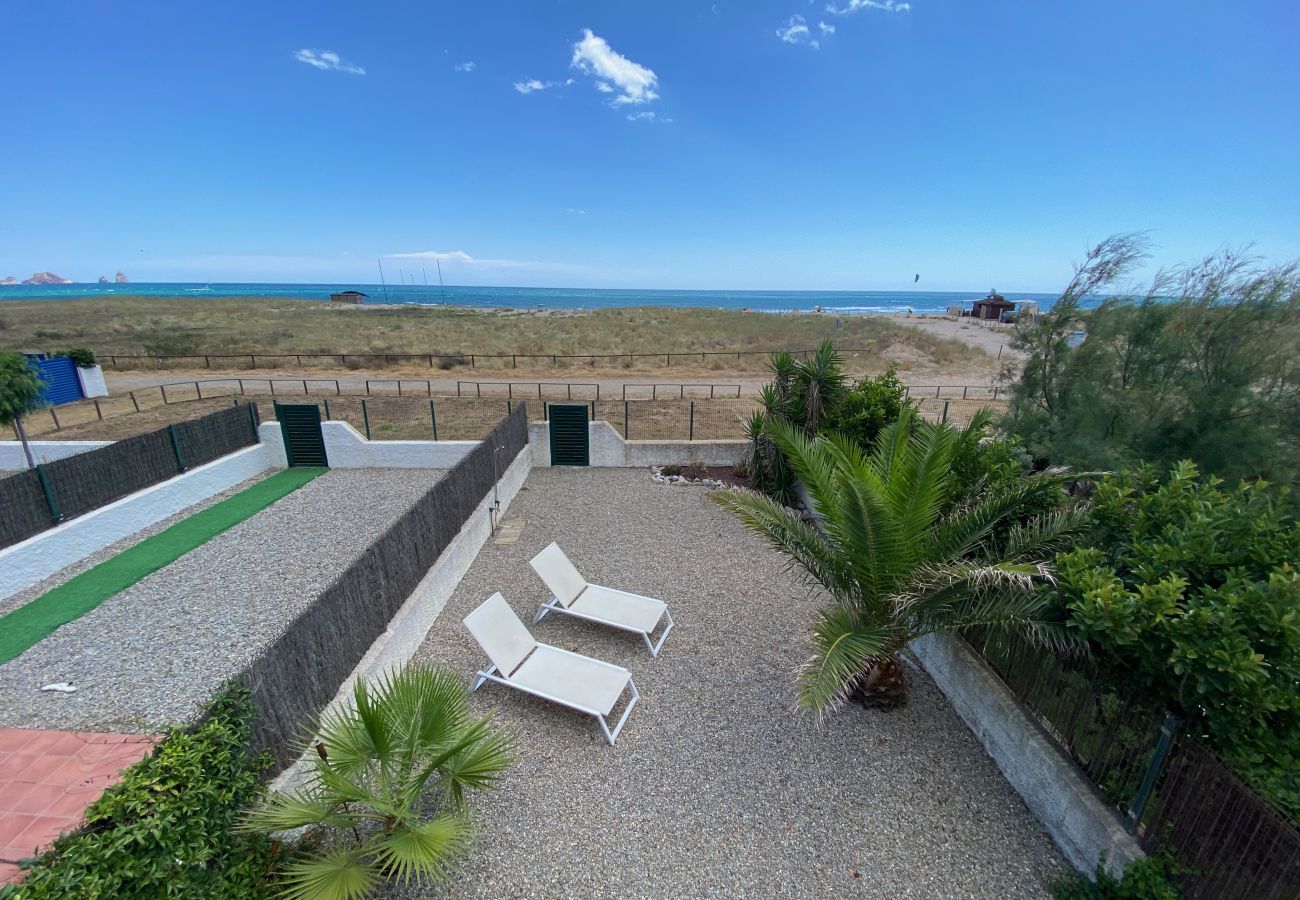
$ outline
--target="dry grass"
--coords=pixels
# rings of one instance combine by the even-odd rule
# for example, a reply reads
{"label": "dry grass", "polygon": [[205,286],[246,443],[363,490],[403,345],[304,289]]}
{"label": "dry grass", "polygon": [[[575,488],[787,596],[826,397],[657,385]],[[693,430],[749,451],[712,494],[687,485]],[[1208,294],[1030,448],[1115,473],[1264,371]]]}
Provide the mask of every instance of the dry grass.
{"label": "dry grass", "polygon": [[[808,314],[769,314],[707,309],[641,308],[554,312],[473,309],[464,307],[348,306],[311,301],[260,298],[217,299],[116,297],[64,301],[7,302],[0,306],[0,334],[5,345],[28,350],[48,350],[85,345],[100,354],[209,355],[246,353],[415,354],[450,355],[524,354],[540,357],[589,354],[738,353],[812,348],[825,338],[863,350],[868,357],[923,361],[937,366],[986,360],[988,355],[957,340],[936,336],[882,316],[842,317],[839,331],[834,316]],[[719,371],[762,367],[764,355],[749,357],[704,356],[692,361],[703,368]],[[382,356],[321,362],[325,367],[374,369],[387,365]],[[600,360],[600,367],[638,368],[664,365],[665,359]],[[555,360],[554,368],[592,368],[598,363],[592,359]],[[476,360],[478,368],[507,368],[527,360]],[[256,369],[299,364],[292,360],[257,360]],[[232,361],[223,367],[254,366],[250,361]],[[456,359],[433,364],[455,367]],[[533,364],[552,366],[549,358]]]}

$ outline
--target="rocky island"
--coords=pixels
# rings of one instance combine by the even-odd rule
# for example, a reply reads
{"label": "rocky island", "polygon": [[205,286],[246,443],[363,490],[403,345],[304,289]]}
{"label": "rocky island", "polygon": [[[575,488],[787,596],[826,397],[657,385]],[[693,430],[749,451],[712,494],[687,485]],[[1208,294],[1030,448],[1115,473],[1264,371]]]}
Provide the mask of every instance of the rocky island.
{"label": "rocky island", "polygon": [[35,272],[32,277],[21,282],[23,285],[37,285],[68,284],[74,283],[71,280],[50,272]]}

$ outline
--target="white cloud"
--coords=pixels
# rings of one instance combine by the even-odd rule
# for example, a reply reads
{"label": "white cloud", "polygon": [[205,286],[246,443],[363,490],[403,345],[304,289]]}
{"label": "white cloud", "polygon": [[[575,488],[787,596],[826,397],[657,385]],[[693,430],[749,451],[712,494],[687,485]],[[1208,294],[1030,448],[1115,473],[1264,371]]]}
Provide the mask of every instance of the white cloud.
{"label": "white cloud", "polygon": [[836,30],[836,26],[827,23],[823,21],[819,21],[818,26],[823,35],[829,35],[834,34]]}
{"label": "white cloud", "polygon": [[836,15],[844,15],[864,9],[874,9],[889,12],[908,12],[911,8],[910,3],[905,0],[849,0],[843,7],[836,7],[834,3],[830,3],[825,7],[826,11]]}
{"label": "white cloud", "polygon": [[524,95],[534,92],[543,90],[555,86],[555,82],[542,82],[536,79],[519,82],[515,82],[513,86],[516,91]]}
{"label": "white cloud", "polygon": [[366,75],[365,69],[343,59],[335,52],[326,50],[308,49],[299,49],[294,54],[294,58],[299,61],[322,70],[334,70],[356,75]]}
{"label": "white cloud", "polygon": [[567,213],[577,215],[587,215],[587,211],[585,209],[577,208],[566,208],[564,211]]}
{"label": "white cloud", "polygon": [[657,99],[657,75],[650,69],[634,62],[613,50],[608,43],[589,29],[584,29],[584,36],[582,40],[574,44],[571,66],[597,79],[597,89],[605,93],[615,93],[616,87],[618,94],[612,101],[612,105],[643,104]]}
{"label": "white cloud", "polygon": [[627,114],[625,118],[629,121],[642,121],[657,122],[663,124],[668,124],[674,122],[671,118],[659,116],[653,111],[639,111]]}
{"label": "white cloud", "polygon": [[455,71],[468,73],[474,71],[477,67],[475,62],[471,61],[466,61],[468,62],[461,63],[454,66]]}
{"label": "white cloud", "polygon": [[820,47],[820,42],[812,38],[810,30],[804,17],[796,14],[791,17],[787,23],[776,30],[776,34],[780,40],[793,45],[805,44],[815,49]]}
{"label": "white cloud", "polygon": [[488,259],[474,257],[461,249],[451,251],[427,251],[385,254],[385,258],[398,259],[431,260],[477,270],[495,269],[500,270],[526,270],[548,272],[561,272],[576,273],[589,271],[588,267],[574,264],[540,261],[529,261],[505,259]]}

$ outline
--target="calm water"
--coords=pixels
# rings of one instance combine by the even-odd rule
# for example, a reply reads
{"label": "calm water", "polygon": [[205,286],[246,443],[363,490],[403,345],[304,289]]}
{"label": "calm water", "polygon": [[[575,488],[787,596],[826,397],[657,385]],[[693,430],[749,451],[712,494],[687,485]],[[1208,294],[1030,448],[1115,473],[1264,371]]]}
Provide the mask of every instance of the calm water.
{"label": "calm water", "polygon": [[[126,285],[94,284],[0,286],[0,300],[56,300],[106,296],[184,296],[202,298],[257,296],[325,300],[334,292],[356,288],[368,294],[367,303],[447,304],[478,307],[545,308],[596,308],[650,306],[723,308],[775,312],[821,310],[846,313],[900,313],[910,309],[916,313],[941,313],[954,304],[966,305],[988,293],[986,289],[963,292],[889,292],[630,290],[563,288],[525,288],[448,286],[441,290],[436,286],[389,286],[345,284],[229,283],[135,283]],[[1006,293],[1006,299],[1018,302],[1032,300],[1046,308],[1055,299],[1055,295]]]}

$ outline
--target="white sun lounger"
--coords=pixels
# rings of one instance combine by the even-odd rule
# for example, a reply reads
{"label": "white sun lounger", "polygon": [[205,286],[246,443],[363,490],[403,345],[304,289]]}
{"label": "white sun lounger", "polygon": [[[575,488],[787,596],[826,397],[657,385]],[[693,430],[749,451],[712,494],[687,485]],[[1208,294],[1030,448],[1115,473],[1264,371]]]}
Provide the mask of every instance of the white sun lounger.
{"label": "white sun lounger", "polygon": [[[478,672],[470,691],[477,690],[485,680],[509,686],[595,717],[609,743],[613,745],[640,696],[628,669],[537,642],[498,591],[463,619],[464,624],[491,661],[492,666]],[[607,717],[625,690],[630,690],[631,698],[617,723],[611,730]]]}
{"label": "white sun lounger", "polygon": [[[552,543],[531,560],[530,564],[552,593],[551,599],[541,604],[533,624],[539,622],[550,612],[561,613],[641,635],[655,658],[674,625],[665,603],[660,600],[588,583],[556,543]],[[662,619],[667,621],[657,643],[652,640],[651,635]]]}

